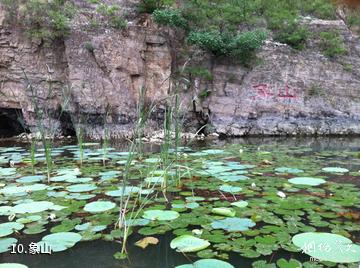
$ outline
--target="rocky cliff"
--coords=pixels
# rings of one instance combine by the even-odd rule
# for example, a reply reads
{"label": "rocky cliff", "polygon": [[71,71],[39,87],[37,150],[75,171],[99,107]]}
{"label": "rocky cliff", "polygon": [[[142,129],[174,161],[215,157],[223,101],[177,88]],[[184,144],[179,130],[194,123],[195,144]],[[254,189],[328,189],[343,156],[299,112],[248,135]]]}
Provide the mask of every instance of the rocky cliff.
{"label": "rocky cliff", "polygon": [[[98,138],[104,135],[104,124],[113,138],[130,135],[137,117],[137,105],[140,87],[146,88],[146,102],[158,104],[149,123],[148,133],[162,126],[173,70],[186,63],[186,57],[179,56],[179,40],[169,29],[159,27],[153,23],[150,17],[139,17],[132,15],[134,1],[113,1],[121,4],[130,16],[126,29],[118,30],[107,27],[92,29],[88,26],[95,6],[84,1],[74,1],[81,10],[73,20],[70,35],[63,40],[48,46],[39,40],[29,39],[21,27],[5,23],[5,11],[0,6],[0,109],[13,109],[22,113],[25,127],[35,132],[38,127],[36,123],[37,113],[33,97],[37,96],[39,107],[49,112],[43,114],[44,120],[59,132],[66,132],[82,124],[88,136]],[[257,63],[248,68],[225,59],[215,59],[205,56],[197,62],[211,70],[211,79],[206,80],[196,77],[187,78],[191,85],[181,86],[181,110],[186,131],[196,131],[206,124],[206,131],[232,136],[255,135],[287,135],[360,134],[360,42],[358,37],[348,29],[343,20],[324,21],[312,18],[304,18],[303,23],[310,27],[312,35],[305,50],[297,51],[286,45],[274,42],[269,38],[257,54]],[[319,47],[319,33],[329,29],[338,31],[349,53],[336,59],[325,57]]]}

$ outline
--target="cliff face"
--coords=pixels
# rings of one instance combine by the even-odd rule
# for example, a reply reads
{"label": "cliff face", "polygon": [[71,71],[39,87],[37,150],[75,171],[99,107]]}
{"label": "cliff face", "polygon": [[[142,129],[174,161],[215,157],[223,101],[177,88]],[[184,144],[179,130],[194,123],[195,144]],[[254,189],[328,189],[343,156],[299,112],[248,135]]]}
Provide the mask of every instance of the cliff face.
{"label": "cliff face", "polygon": [[[105,28],[94,30],[89,29],[89,20],[93,7],[81,1],[74,1],[83,8],[73,21],[70,35],[64,41],[47,47],[42,42],[28,39],[21,27],[4,25],[5,11],[0,8],[0,108],[21,109],[26,124],[32,131],[36,130],[36,114],[32,96],[39,96],[39,106],[50,112],[44,114],[47,124],[55,127],[58,132],[65,131],[72,124],[75,128],[81,123],[90,137],[97,138],[104,134],[104,120],[112,137],[120,137],[130,134],[136,120],[139,89],[146,86],[147,103],[158,102],[157,109],[150,121],[149,132],[162,126],[163,114],[170,84],[170,75],[178,60],[177,50],[169,42],[169,30],[156,27],[148,18],[133,19],[124,30]],[[305,19],[303,23],[309,24],[313,36],[304,51],[295,51],[289,47],[269,40],[258,53],[258,61],[252,68],[246,68],[223,59],[200,62],[205,66],[211,66],[212,80],[205,82],[193,76],[191,90],[182,92],[182,112],[185,119],[185,130],[194,131],[206,123],[212,126],[211,130],[222,134],[238,136],[252,134],[280,135],[295,134],[360,134],[360,39],[352,34],[343,21],[328,21]],[[319,33],[327,29],[338,30],[349,52],[336,61],[323,56],[319,48]],[[206,88],[210,95],[201,98],[197,97]],[[60,109],[66,110],[65,116],[58,117]],[[122,3],[131,10],[132,2]],[[30,81],[33,91],[28,86]]]}

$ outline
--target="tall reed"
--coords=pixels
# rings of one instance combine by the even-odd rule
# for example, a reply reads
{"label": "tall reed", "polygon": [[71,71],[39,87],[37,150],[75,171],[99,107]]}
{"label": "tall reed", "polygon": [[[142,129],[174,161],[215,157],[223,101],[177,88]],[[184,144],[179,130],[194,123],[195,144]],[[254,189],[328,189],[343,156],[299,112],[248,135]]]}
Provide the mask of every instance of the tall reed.
{"label": "tall reed", "polygon": [[[57,125],[53,124],[53,115],[54,113],[50,107],[49,103],[47,101],[51,100],[53,92],[52,82],[51,75],[48,79],[48,86],[45,98],[40,97],[41,92],[39,92],[37,87],[33,86],[30,80],[23,69],[24,78],[26,82],[26,90],[29,95],[30,100],[34,110],[37,125],[37,129],[40,134],[40,137],[34,137],[36,138],[40,138],[43,146],[45,157],[46,168],[47,178],[49,184],[53,166],[52,151],[53,144],[56,132],[59,130]],[[62,114],[68,105],[70,100],[70,96],[67,91],[63,88],[62,93],[62,103],[60,106],[60,111],[55,121],[59,121]]]}

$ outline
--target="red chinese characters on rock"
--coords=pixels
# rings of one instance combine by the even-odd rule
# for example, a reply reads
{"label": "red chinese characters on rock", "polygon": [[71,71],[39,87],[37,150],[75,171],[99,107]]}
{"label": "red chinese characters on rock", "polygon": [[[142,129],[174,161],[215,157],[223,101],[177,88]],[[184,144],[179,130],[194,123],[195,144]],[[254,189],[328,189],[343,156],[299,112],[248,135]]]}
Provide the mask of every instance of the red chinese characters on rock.
{"label": "red chinese characters on rock", "polygon": [[297,97],[296,93],[290,93],[290,87],[286,84],[285,83],[285,88],[281,88],[273,87],[267,84],[258,84],[252,86],[253,90],[255,90],[256,95],[250,98],[254,100],[260,98],[262,99],[276,97],[274,98],[285,99],[296,99]]}

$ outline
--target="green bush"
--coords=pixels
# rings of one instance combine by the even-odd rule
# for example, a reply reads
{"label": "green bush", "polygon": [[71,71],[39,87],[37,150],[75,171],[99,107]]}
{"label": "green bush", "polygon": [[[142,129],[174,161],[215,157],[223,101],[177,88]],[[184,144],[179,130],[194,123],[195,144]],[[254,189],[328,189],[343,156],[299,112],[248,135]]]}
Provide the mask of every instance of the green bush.
{"label": "green bush", "polygon": [[196,45],[202,49],[208,51],[217,56],[224,55],[228,53],[228,45],[230,40],[224,35],[217,31],[211,31],[209,32],[190,32],[190,33],[187,39],[188,43]]}
{"label": "green bush", "polygon": [[100,14],[101,14],[108,23],[108,25],[114,28],[119,29],[123,28],[127,26],[127,23],[125,19],[119,14],[120,9],[119,6],[115,5],[99,4],[96,10]]}
{"label": "green bush", "polygon": [[255,13],[258,9],[258,1],[248,0],[207,0],[195,1],[185,0],[182,6],[184,16],[194,29],[205,31],[235,32],[240,24],[249,24],[259,15]]}
{"label": "green bush", "polygon": [[347,21],[346,22],[348,26],[356,31],[360,36],[360,11],[358,10],[351,10],[347,17]]}
{"label": "green bush", "polygon": [[276,32],[274,39],[276,41],[287,44],[294,48],[299,50],[304,48],[305,46],[306,41],[309,37],[310,33],[306,27],[295,25],[291,25]]}
{"label": "green bush", "polygon": [[138,9],[140,13],[147,13],[152,14],[155,10],[163,8],[167,6],[171,6],[174,2],[174,0],[141,0],[140,5],[139,3]]}
{"label": "green bush", "polygon": [[325,0],[307,0],[303,1],[298,1],[300,5],[299,8],[302,12],[303,15],[312,15],[318,18],[323,19],[327,19],[329,20],[336,19],[336,5],[334,5],[331,1]]}
{"label": "green bush", "polygon": [[84,48],[91,53],[93,53],[95,49],[92,43],[90,42],[85,42],[84,44]]}
{"label": "green bush", "polygon": [[338,31],[328,31],[326,32],[321,32],[320,35],[321,42],[320,43],[320,47],[324,54],[326,56],[330,58],[334,58],[338,56],[343,55],[347,53],[347,50],[341,36],[340,35]]}
{"label": "green bush", "polygon": [[297,12],[293,10],[283,9],[276,9],[274,10],[267,11],[268,26],[274,33],[274,40],[283,43],[287,44],[296,49],[300,49],[304,48],[306,41],[310,34],[306,27],[299,25]]}
{"label": "green bush", "polygon": [[[65,38],[70,32],[70,22],[76,11],[73,5],[69,2],[65,0],[55,0],[51,1],[35,0],[29,0],[25,1],[17,0],[13,1],[5,0],[1,0],[1,3],[7,8],[8,12],[12,15],[12,19],[16,19],[19,18],[18,23],[22,24],[31,38],[35,37],[43,39],[47,43],[60,38]],[[15,14],[19,15],[16,18]]]}
{"label": "green bush", "polygon": [[212,53],[216,56],[229,56],[234,57],[234,59],[240,60],[243,62],[247,61],[254,56],[254,52],[261,47],[267,36],[265,32],[258,30],[250,31],[235,35],[232,35],[228,33],[221,33],[216,31],[208,32],[191,32],[188,37],[187,41],[191,44],[197,45],[199,47]]}
{"label": "green bush", "polygon": [[185,29],[188,29],[188,25],[187,21],[183,18],[179,10],[166,8],[168,9],[158,9],[153,12],[153,15],[155,22],[172,27],[177,27]]}

